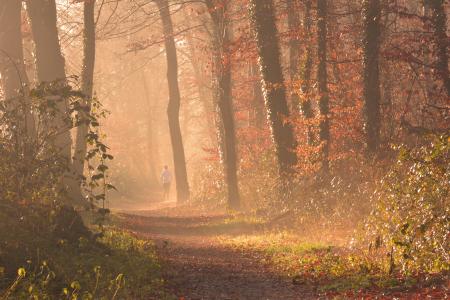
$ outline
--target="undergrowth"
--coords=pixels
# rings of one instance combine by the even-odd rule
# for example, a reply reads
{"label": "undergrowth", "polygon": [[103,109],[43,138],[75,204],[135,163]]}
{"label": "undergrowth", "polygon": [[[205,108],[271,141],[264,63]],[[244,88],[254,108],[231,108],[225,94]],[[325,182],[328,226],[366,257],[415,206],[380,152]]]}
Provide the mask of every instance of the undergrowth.
{"label": "undergrowth", "polygon": [[369,297],[382,294],[403,297],[419,297],[430,294],[443,299],[446,294],[445,286],[447,278],[445,273],[408,275],[397,272],[389,274],[373,258],[362,251],[353,250],[345,247],[340,247],[325,243],[310,242],[296,234],[285,231],[267,232],[256,235],[243,235],[232,238],[228,237],[219,239],[222,244],[240,251],[247,251],[255,253],[262,263],[268,264],[276,271],[291,278],[293,284],[300,285],[326,297],[347,299],[351,297]]}
{"label": "undergrowth", "polygon": [[388,263],[384,258],[383,263],[388,264],[389,273],[399,268],[405,275],[420,272],[432,273],[450,270],[450,245],[449,241],[450,223],[450,170],[449,163],[450,155],[449,136],[433,137],[430,143],[421,147],[412,148],[400,147],[398,161],[388,173],[382,179],[374,196],[374,209],[365,224],[366,239],[369,244],[371,253],[377,257],[388,257]]}
{"label": "undergrowth", "polygon": [[268,232],[258,235],[244,235],[220,240],[226,245],[262,254],[262,260],[292,278],[293,283],[308,286],[329,297],[370,297],[374,295],[388,295],[392,297],[434,297],[438,299],[448,297],[449,269],[449,234],[450,229],[449,192],[450,175],[449,162],[449,136],[430,136],[425,144],[410,148],[403,146],[397,147],[398,157],[396,161],[383,164],[392,166],[386,171],[382,166],[372,172],[370,167],[361,170],[358,176],[343,175],[334,177],[330,184],[318,184],[315,189],[300,189],[306,185],[298,184],[298,201],[277,215],[272,212],[265,214]]}
{"label": "undergrowth", "polygon": [[[88,228],[83,221],[80,212],[85,211],[101,221],[110,211],[104,207],[107,191],[114,188],[107,180],[108,162],[113,158],[108,152],[108,148],[101,140],[102,135],[99,130],[99,120],[107,115],[97,100],[89,99],[92,106],[91,114],[87,114],[81,104],[86,99],[80,91],[74,90],[65,80],[41,85],[31,90],[29,95],[31,108],[36,114],[36,131],[31,137],[28,133],[21,104],[11,107],[0,101],[0,299],[147,299],[152,295],[162,299],[164,295],[160,294],[162,281],[154,248],[150,242],[141,240],[123,230],[98,224]],[[62,130],[67,135],[84,123],[88,128],[86,141],[88,145],[85,159],[86,177],[73,173],[73,164],[62,153],[55,138]],[[56,115],[63,115],[62,124],[52,124]],[[16,100],[24,104],[29,99],[23,96]],[[67,113],[58,109],[68,103]],[[84,195],[77,195],[76,190]]]}
{"label": "undergrowth", "polygon": [[71,235],[67,236],[56,230],[55,221],[52,217],[53,212],[46,207],[24,208],[15,208],[9,207],[0,211],[0,299],[146,299],[151,295],[158,295],[162,300],[165,296],[161,292],[163,282],[160,275],[160,268],[153,244],[147,241],[141,240],[126,231],[112,227],[105,228],[102,232],[76,231],[71,230]]}

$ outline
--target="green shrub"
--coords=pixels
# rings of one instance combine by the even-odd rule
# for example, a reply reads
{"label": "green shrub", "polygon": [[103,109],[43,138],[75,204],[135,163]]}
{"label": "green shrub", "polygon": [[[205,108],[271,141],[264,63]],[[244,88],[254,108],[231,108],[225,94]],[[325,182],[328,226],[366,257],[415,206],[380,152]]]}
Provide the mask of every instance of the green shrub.
{"label": "green shrub", "polygon": [[437,272],[449,269],[450,259],[449,255],[450,209],[449,197],[450,177],[449,136],[441,136],[433,138],[429,144],[411,149],[400,147],[400,154],[397,163],[383,179],[378,190],[375,195],[375,207],[366,225],[371,251],[380,251],[388,256],[386,264],[391,273],[398,265],[404,273],[416,271],[431,272]]}

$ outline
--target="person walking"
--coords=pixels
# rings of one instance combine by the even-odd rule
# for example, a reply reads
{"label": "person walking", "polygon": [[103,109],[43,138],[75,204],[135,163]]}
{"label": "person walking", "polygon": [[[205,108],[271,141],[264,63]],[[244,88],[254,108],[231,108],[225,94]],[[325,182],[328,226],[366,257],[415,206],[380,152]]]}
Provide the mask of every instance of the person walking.
{"label": "person walking", "polygon": [[163,200],[166,201],[169,199],[170,185],[171,185],[172,177],[171,173],[169,170],[167,165],[165,165],[163,170],[161,174],[161,180],[163,187]]}

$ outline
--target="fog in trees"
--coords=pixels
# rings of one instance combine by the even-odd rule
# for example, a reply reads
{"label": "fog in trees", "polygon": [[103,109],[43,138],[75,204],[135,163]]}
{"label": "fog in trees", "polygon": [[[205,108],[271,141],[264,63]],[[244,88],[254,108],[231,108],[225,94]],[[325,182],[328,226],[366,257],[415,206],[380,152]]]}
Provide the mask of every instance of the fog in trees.
{"label": "fog in trees", "polygon": [[449,1],[440,0],[389,1],[373,0],[0,0],[0,299],[448,299],[450,143]]}

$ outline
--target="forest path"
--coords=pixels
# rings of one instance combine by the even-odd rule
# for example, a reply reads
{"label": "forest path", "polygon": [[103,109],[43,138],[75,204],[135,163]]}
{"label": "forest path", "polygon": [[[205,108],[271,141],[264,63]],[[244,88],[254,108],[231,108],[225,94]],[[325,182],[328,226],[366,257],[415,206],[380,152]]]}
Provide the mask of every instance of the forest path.
{"label": "forest path", "polygon": [[140,237],[149,238],[155,242],[163,265],[163,271],[169,292],[176,295],[180,299],[278,299],[316,299],[312,291],[304,286],[294,285],[291,279],[276,273],[269,264],[261,263],[264,254],[253,251],[233,249],[222,244],[219,239],[245,234],[262,233],[260,226],[242,221],[230,222],[230,216],[220,214],[200,215],[179,215],[167,213],[167,211],[154,210],[152,211],[128,212],[121,214],[124,226],[137,233]]}

